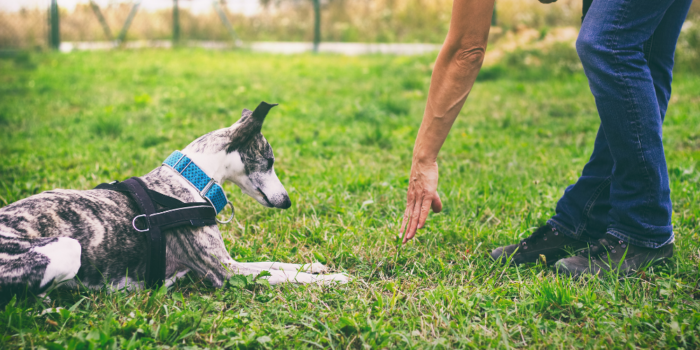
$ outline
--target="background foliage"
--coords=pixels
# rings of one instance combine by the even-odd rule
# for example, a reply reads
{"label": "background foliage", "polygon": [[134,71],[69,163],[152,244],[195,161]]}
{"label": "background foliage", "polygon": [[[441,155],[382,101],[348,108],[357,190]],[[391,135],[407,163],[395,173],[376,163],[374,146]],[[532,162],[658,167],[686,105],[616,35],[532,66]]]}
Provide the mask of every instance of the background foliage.
{"label": "background foliage", "polygon": [[[414,42],[443,43],[449,24],[452,1],[448,0],[329,0],[322,3],[322,41],[359,42]],[[313,14],[311,0],[271,0],[261,13],[251,16],[232,13],[228,14],[235,29],[243,41],[311,41],[313,34]],[[581,0],[561,0],[549,5],[540,4],[537,0],[497,0],[497,25],[500,31],[505,32],[525,27],[546,30],[550,27],[580,26],[581,10]],[[47,16],[46,8],[28,9],[15,13],[0,12],[0,47],[11,45],[26,47],[45,44]],[[229,41],[230,36],[214,11],[194,12],[189,9],[190,1],[180,1],[180,16],[182,40]],[[94,41],[107,40],[99,23],[89,5],[83,4],[70,11],[61,9],[61,35],[63,41]],[[138,12],[129,30],[128,40],[169,40],[172,36],[172,10],[149,11],[143,9]],[[115,36],[124,22],[131,7],[131,2],[115,1],[102,8],[102,12],[113,32]],[[700,3],[696,2],[692,6],[689,18],[694,21],[700,15]]]}

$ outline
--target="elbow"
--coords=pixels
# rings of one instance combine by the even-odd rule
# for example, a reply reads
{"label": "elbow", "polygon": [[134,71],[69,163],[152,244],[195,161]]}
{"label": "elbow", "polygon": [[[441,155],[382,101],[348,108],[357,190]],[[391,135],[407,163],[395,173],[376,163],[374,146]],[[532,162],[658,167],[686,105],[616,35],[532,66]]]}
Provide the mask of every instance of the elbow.
{"label": "elbow", "polygon": [[466,69],[479,69],[483,62],[485,55],[485,46],[461,46],[453,50],[452,62],[459,67]]}

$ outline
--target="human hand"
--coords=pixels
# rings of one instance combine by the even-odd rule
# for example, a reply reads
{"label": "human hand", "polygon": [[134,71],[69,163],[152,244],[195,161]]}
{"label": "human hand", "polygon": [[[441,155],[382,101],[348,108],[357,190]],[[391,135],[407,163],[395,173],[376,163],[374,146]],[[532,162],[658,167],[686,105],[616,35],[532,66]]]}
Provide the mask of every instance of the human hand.
{"label": "human hand", "polygon": [[423,228],[429,212],[430,207],[436,213],[440,212],[442,208],[441,200],[437,192],[438,177],[438,167],[436,161],[428,162],[424,162],[414,159],[412,166],[410,175],[406,209],[403,218],[399,236],[404,244],[415,236],[416,230]]}

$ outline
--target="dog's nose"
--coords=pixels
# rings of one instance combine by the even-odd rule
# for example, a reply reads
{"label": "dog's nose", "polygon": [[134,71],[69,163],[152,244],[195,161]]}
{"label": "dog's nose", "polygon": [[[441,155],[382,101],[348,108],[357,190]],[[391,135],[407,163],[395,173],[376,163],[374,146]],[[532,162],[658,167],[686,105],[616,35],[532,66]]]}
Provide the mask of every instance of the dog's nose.
{"label": "dog's nose", "polygon": [[275,206],[278,208],[283,209],[287,209],[291,207],[291,201],[288,195],[285,194],[284,197],[283,201],[277,205]]}

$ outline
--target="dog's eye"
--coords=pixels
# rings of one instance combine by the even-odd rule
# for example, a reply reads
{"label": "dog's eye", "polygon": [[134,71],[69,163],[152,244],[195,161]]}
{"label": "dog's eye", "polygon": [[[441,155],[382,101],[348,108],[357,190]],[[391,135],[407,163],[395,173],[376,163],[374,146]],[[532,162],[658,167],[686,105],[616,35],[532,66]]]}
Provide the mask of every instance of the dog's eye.
{"label": "dog's eye", "polygon": [[268,169],[271,169],[274,163],[274,158],[269,158],[268,160],[267,158],[268,164]]}

